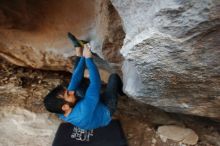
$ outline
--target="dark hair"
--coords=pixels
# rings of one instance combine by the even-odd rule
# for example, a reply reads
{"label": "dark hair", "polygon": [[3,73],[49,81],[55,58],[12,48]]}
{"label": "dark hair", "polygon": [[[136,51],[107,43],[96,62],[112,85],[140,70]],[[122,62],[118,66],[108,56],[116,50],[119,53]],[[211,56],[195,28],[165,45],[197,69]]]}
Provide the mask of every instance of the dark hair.
{"label": "dark hair", "polygon": [[66,102],[63,98],[58,98],[58,95],[62,93],[64,93],[65,89],[65,87],[61,85],[59,85],[56,87],[45,96],[44,101],[45,108],[50,112],[59,114],[63,114],[65,112],[62,110],[62,106],[67,103]]}

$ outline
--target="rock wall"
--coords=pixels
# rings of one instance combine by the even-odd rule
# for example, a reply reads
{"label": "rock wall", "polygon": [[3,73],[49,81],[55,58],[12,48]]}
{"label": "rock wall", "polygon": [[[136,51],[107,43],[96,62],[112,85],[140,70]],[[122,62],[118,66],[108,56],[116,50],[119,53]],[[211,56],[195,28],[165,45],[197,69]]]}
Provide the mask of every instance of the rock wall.
{"label": "rock wall", "polygon": [[39,114],[28,111],[28,110],[17,107],[12,107],[4,106],[6,107],[1,107],[0,114],[1,118],[0,119],[0,125],[1,123],[0,130],[1,136],[0,140],[2,146],[5,145],[5,146],[20,145],[26,146],[30,145],[35,146],[47,146],[52,145],[53,140],[57,129],[60,122],[59,120],[50,119],[48,115],[49,114]]}
{"label": "rock wall", "polygon": [[0,8],[0,49],[1,47],[0,55],[16,65],[37,68],[55,70],[66,70],[66,65],[70,56],[74,56],[74,50],[71,44],[67,38],[67,32],[72,32],[79,38],[83,39],[87,39],[91,35],[94,30],[95,20],[95,0],[88,1],[84,0],[78,1],[65,0],[61,2],[50,0],[44,0],[36,1],[32,0],[28,1],[24,0],[20,1],[17,0],[13,1],[2,0]]}
{"label": "rock wall", "polygon": [[[219,106],[220,108],[220,51],[220,47],[218,39],[220,36],[220,0],[140,0],[136,1],[130,0],[90,0],[92,1],[83,0],[77,1],[65,0],[61,2],[57,2],[50,0],[43,1],[25,0],[20,1],[16,0],[12,2],[3,0],[0,7],[0,56],[17,65],[50,70],[70,70],[71,62],[71,57],[74,56],[74,50],[71,44],[67,39],[66,34],[69,31],[73,33],[80,39],[90,39],[94,51],[100,56],[99,65],[109,72],[123,72],[124,90],[128,96],[140,101],[160,108],[170,112],[178,112],[188,114],[211,117],[220,119]],[[124,66],[120,69],[122,62]]]}
{"label": "rock wall", "polygon": [[135,98],[140,101],[156,106],[171,112],[179,112],[188,114],[192,114],[217,118],[220,118],[220,75],[220,44],[218,40],[220,33],[220,1],[216,0],[204,0],[200,1],[194,0],[144,0],[135,1],[129,0],[111,0],[123,21],[123,25],[126,35],[121,52],[125,59],[123,69],[124,85],[125,92],[130,96]]}

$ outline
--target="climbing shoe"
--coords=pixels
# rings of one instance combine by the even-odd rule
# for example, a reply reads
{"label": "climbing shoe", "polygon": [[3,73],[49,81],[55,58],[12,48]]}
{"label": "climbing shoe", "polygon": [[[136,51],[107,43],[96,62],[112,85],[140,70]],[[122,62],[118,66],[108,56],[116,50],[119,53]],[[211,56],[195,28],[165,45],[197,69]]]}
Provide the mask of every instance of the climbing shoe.
{"label": "climbing shoe", "polygon": [[68,34],[67,34],[69,39],[71,40],[75,48],[76,47],[82,47],[83,44],[71,33],[69,31]]}
{"label": "climbing shoe", "polygon": [[79,40],[80,44],[83,45],[81,44],[85,44],[90,43],[88,41],[84,40]]}

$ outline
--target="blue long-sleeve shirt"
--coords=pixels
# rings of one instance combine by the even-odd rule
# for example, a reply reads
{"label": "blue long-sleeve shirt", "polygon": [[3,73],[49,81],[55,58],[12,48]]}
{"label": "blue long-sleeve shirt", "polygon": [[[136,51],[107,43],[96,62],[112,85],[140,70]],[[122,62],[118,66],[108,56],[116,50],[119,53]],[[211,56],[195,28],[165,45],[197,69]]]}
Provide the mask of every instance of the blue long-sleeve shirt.
{"label": "blue long-sleeve shirt", "polygon": [[100,102],[100,95],[101,81],[99,73],[97,68],[92,59],[93,58],[87,58],[81,57],[80,61],[72,76],[71,81],[68,87],[69,92],[70,91],[75,91],[80,82],[83,77],[85,65],[85,63],[87,67],[89,72],[90,83],[85,95],[85,96],[82,100],[78,101],[76,105],[74,107],[69,115],[65,117],[62,113],[59,117],[63,120],[71,123],[79,128],[89,130],[108,125],[111,120],[111,118],[110,113],[108,109],[104,104]]}

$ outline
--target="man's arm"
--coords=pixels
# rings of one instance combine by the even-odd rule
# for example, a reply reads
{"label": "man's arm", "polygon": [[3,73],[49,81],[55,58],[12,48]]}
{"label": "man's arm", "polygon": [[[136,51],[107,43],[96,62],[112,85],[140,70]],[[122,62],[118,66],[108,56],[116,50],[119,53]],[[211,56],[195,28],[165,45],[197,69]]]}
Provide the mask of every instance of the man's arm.
{"label": "man's arm", "polygon": [[78,86],[80,83],[84,75],[85,63],[85,58],[83,57],[81,57],[79,62],[76,68],[73,72],[71,79],[71,80],[68,87],[68,91],[75,91]]}

